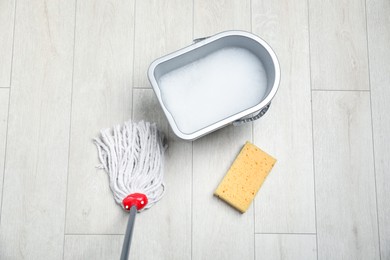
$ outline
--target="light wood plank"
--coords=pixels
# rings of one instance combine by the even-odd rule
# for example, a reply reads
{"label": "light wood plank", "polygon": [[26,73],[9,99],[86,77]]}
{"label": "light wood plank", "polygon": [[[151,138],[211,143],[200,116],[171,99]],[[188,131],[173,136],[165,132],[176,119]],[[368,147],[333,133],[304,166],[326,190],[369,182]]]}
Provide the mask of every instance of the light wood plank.
{"label": "light wood plank", "polygon": [[368,45],[369,49],[370,73],[372,117],[373,125],[375,163],[377,192],[381,255],[381,259],[390,259],[390,195],[390,187],[388,184],[390,181],[390,146],[390,117],[387,115],[390,110],[390,106],[389,102],[390,98],[390,48],[384,46],[390,46],[390,2],[385,0],[379,1],[368,0],[367,5]]}
{"label": "light wood plank", "polygon": [[345,0],[341,1],[335,0],[326,1],[318,0],[308,1],[310,8],[309,20],[310,28],[310,37],[312,85],[312,89],[337,90],[365,90],[369,89],[368,78],[367,43],[366,37],[365,0]]}
{"label": "light wood plank", "polygon": [[133,108],[133,117],[134,121],[147,121],[152,123],[156,123],[158,129],[163,132],[168,139],[172,138],[177,139],[171,132],[168,121],[167,120],[160,105],[154,92],[152,89],[133,89],[133,101],[134,99]]}
{"label": "light wood plank", "polygon": [[[252,141],[252,123],[238,127],[229,126],[195,141],[193,145],[193,213],[192,230],[193,234],[192,249],[192,259],[254,259],[254,236],[253,205],[245,214],[241,214],[221,200],[212,195],[214,191],[246,141]],[[221,0],[217,1],[207,1],[195,0],[194,27],[195,37],[202,37],[211,35],[227,29],[239,29],[250,31],[251,18],[250,9],[250,1],[242,1],[238,2]]]}
{"label": "light wood plank", "polygon": [[317,220],[318,252],[319,259],[379,259],[378,232],[375,192],[374,168],[371,126],[369,92],[339,92],[313,92],[314,153],[315,161]]}
{"label": "light wood plank", "polygon": [[193,29],[193,7],[192,0],[172,0],[168,1],[154,0],[142,0],[136,2],[136,19],[134,61],[134,86],[139,87],[146,88],[150,86],[147,76],[147,71],[149,66],[155,59],[184,47],[192,43]]}
{"label": "light wood plank", "polygon": [[[8,120],[8,116],[9,94],[9,89],[0,89],[0,205],[1,205],[2,199],[3,178],[4,174],[5,153],[6,145],[7,124]],[[0,217],[1,217],[1,206],[0,207]],[[1,222],[1,218],[0,218],[0,222]]]}
{"label": "light wood plank", "polygon": [[15,32],[14,60],[10,101],[5,172],[4,176],[3,203],[0,231],[0,259],[61,259],[63,254],[64,226],[66,191],[72,79],[75,1],[37,1],[32,2],[20,0],[17,5]]}
{"label": "light wood plank", "polygon": [[15,19],[14,20],[15,8],[15,0],[2,0],[0,3],[0,55],[1,66],[0,67],[0,88],[5,87],[10,87],[10,83],[12,60],[13,38],[14,29],[14,25]]}
{"label": "light wood plank", "polygon": [[251,31],[251,21],[250,17],[251,11],[251,4],[249,0],[240,1],[228,0],[209,1],[205,0],[194,0],[194,38],[200,38],[210,36],[226,30],[240,30]]}
{"label": "light wood plank", "polygon": [[284,234],[256,234],[255,238],[256,240],[256,259],[289,260],[299,260],[303,259],[308,260],[313,260],[317,259],[316,244],[316,235]]}
{"label": "light wood plank", "polygon": [[64,254],[64,260],[78,260],[95,259],[93,260],[119,259],[120,257],[123,240],[123,235],[65,235]]}
{"label": "light wood plank", "polygon": [[66,224],[66,233],[91,234],[121,234],[125,230],[127,214],[115,202],[109,187],[107,174],[103,171],[94,167],[98,164],[97,150],[91,139],[98,136],[100,129],[107,128],[120,124],[131,118],[132,108],[132,75],[133,53],[134,19],[134,2],[125,0],[101,1],[87,0],[89,1],[78,1],[77,5],[74,76],[69,169],[68,194]]}
{"label": "light wood plank", "polygon": [[275,166],[255,199],[256,232],[265,233],[315,233],[314,175],[313,170],[312,140],[310,78],[308,26],[307,19],[307,3],[303,1],[271,1],[253,0],[253,31],[266,40],[274,49],[279,59],[281,68],[281,81],[279,89],[266,115],[254,123],[254,143],[278,159]]}
{"label": "light wood plank", "polygon": [[194,142],[193,147],[193,225],[192,229],[193,235],[193,259],[253,259],[254,255],[254,231],[253,204],[243,215],[221,200],[212,195],[226,173],[246,141],[251,140],[251,124],[243,126],[237,127],[230,126],[208,135]]}
{"label": "light wood plank", "polygon": [[165,153],[164,180],[166,187],[166,192],[162,200],[148,210],[138,214],[133,239],[130,259],[191,259],[191,211],[192,207],[191,203],[192,187],[192,143],[181,140],[174,136],[172,130],[168,128],[168,123],[152,89],[135,89],[133,94],[134,98],[134,121],[142,120],[152,122],[156,122],[159,129],[165,133],[168,141],[168,148]]}

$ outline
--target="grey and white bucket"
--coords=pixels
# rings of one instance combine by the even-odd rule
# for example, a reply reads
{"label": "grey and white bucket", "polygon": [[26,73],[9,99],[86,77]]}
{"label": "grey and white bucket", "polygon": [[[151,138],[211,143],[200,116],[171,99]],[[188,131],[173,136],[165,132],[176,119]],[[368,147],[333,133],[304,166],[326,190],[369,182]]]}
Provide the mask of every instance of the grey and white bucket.
{"label": "grey and white bucket", "polygon": [[210,37],[195,40],[193,44],[156,60],[149,66],[148,77],[159,102],[174,133],[180,138],[186,140],[193,140],[212,132],[229,124],[238,125],[258,119],[266,113],[277,91],[280,81],[280,67],[276,55],[270,46],[263,40],[257,36],[243,31],[226,31]]}

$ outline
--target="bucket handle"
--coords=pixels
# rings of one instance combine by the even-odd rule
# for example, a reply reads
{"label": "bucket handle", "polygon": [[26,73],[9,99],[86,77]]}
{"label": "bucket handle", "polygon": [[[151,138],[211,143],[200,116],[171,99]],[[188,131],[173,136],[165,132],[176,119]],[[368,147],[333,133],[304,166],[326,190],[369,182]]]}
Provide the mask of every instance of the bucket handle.
{"label": "bucket handle", "polygon": [[251,122],[260,118],[267,112],[269,108],[271,103],[268,104],[260,110],[258,114],[254,116],[249,118],[241,119],[234,121],[233,124],[234,126],[238,126],[243,124],[246,123]]}

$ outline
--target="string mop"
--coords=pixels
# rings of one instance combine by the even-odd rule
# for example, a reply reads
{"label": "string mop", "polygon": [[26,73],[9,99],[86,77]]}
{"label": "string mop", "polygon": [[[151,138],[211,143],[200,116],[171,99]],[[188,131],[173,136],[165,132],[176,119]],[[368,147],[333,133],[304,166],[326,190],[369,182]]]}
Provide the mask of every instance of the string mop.
{"label": "string mop", "polygon": [[164,136],[157,128],[156,125],[148,122],[141,121],[137,123],[129,121],[120,126],[120,124],[112,129],[101,130],[100,137],[93,139],[98,151],[99,160],[101,164],[97,167],[104,169],[109,178],[109,184],[115,200],[117,204],[121,205],[124,210],[130,211],[130,214],[122,250],[121,260],[127,259],[128,257],[135,218],[136,213],[151,207],[163,197],[165,190],[165,186],[163,180],[163,172],[164,152],[167,147]]}

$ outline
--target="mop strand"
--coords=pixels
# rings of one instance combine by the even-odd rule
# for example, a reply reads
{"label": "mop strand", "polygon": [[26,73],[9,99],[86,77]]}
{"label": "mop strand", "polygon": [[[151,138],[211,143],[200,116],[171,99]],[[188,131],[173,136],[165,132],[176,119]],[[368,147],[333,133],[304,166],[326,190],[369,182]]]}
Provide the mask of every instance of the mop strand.
{"label": "mop strand", "polygon": [[114,196],[116,203],[120,204],[124,209],[129,210],[129,205],[137,205],[138,210],[149,208],[161,199],[165,190],[163,179],[163,170],[164,152],[167,146],[164,143],[164,136],[157,128],[155,124],[142,121],[138,123],[128,121],[121,126],[117,126],[112,129],[108,129],[102,130],[99,138],[95,138],[94,142],[97,147],[100,163],[99,168],[103,168],[108,175],[110,188]]}

